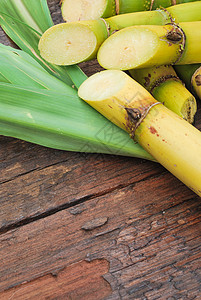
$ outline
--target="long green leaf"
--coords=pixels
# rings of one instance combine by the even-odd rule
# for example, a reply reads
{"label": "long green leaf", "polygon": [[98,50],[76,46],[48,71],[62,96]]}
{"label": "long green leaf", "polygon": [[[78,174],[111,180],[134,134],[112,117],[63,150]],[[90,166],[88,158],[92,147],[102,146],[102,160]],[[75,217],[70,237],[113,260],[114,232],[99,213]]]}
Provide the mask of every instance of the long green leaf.
{"label": "long green leaf", "polygon": [[76,92],[73,88],[67,85],[63,82],[54,77],[44,70],[40,64],[35,61],[31,56],[24,52],[20,50],[14,49],[10,47],[0,44],[0,81],[8,82],[17,85],[26,87],[28,86],[54,90],[57,91],[61,91],[70,93],[75,94]]}
{"label": "long green leaf", "polygon": [[0,7],[0,24],[9,37],[23,50],[28,53],[32,56],[49,72],[63,81],[69,85],[75,84],[78,87],[86,79],[86,75],[82,72],[78,66],[69,67],[61,67],[50,64],[43,60],[40,55],[38,48],[38,44],[41,34],[47,29],[53,25],[53,23],[49,11],[46,0],[1,0]]}
{"label": "long green leaf", "polygon": [[74,151],[100,153],[106,153],[139,157],[152,160],[152,157],[137,144],[132,141],[127,133],[117,127],[107,120],[75,95],[74,96],[48,90],[36,89],[37,88],[27,89],[5,83],[0,83],[0,92],[1,96],[0,103],[0,134],[14,137],[49,147],[59,149]]}

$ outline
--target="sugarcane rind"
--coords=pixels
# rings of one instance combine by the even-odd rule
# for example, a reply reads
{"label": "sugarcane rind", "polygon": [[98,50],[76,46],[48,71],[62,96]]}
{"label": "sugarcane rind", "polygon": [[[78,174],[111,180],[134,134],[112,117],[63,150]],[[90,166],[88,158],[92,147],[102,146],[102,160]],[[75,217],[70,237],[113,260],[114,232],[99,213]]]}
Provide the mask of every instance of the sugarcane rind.
{"label": "sugarcane rind", "polygon": [[159,104],[163,105],[162,104],[161,102],[155,102],[154,100],[154,102],[150,104],[150,103],[147,104],[137,108],[129,107],[125,107],[124,109],[126,110],[127,116],[126,125],[131,138],[134,139],[135,139],[135,133],[137,129],[145,118],[151,109],[153,107]]}

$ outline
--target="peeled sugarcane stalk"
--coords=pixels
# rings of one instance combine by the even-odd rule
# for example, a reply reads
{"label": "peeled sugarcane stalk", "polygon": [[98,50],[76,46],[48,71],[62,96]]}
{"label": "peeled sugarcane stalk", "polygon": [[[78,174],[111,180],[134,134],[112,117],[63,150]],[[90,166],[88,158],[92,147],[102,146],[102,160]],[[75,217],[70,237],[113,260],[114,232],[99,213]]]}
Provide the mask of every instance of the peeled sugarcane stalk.
{"label": "peeled sugarcane stalk", "polygon": [[130,75],[139,83],[144,87],[152,94],[155,99],[161,102],[168,108],[190,123],[193,123],[195,114],[197,110],[197,105],[196,100],[192,94],[186,89],[182,82],[177,75],[172,66],[168,65],[151,68],[139,69],[133,69],[129,71]]}
{"label": "peeled sugarcane stalk", "polygon": [[194,65],[187,65],[175,66],[175,69],[180,78],[181,78],[186,85],[189,90],[193,92],[197,96],[201,99],[201,66],[200,64],[196,64]]}
{"label": "peeled sugarcane stalk", "polygon": [[101,46],[98,52],[97,57],[100,65],[106,69],[115,69],[128,70],[136,68],[145,68],[168,64],[186,64],[201,63],[201,22],[183,22],[179,26],[173,23],[164,26],[150,25],[133,26],[121,30],[115,33],[106,40]]}
{"label": "peeled sugarcane stalk", "polygon": [[161,7],[165,8],[174,5],[182,3],[191,2],[195,2],[192,0],[191,1],[185,0],[95,0],[97,1],[89,0],[63,0],[61,9],[62,13],[63,19],[68,22],[93,19],[94,20],[100,18],[107,18],[116,15],[135,12],[142,11],[149,11],[154,10]]}
{"label": "peeled sugarcane stalk", "polygon": [[201,197],[201,154],[201,132],[187,122],[165,107],[162,103],[158,102],[138,83],[122,71],[116,70],[107,70],[96,74],[87,79],[80,87],[78,91],[79,96],[89,104],[114,123],[129,133],[131,137],[135,140],[155,158],[159,162],[196,193]]}
{"label": "peeled sugarcane stalk", "polygon": [[58,65],[70,65],[75,64],[95,58],[98,50],[101,45],[113,32],[129,26],[146,24],[149,25],[164,25],[173,21],[178,22],[201,21],[201,1],[196,1],[198,2],[182,4],[170,7],[166,10],[161,9],[161,10],[145,12],[139,12],[130,14],[115,16],[106,20],[102,19],[67,23],[63,23],[53,26],[46,31],[42,36],[39,43],[39,49],[42,57],[49,62]]}

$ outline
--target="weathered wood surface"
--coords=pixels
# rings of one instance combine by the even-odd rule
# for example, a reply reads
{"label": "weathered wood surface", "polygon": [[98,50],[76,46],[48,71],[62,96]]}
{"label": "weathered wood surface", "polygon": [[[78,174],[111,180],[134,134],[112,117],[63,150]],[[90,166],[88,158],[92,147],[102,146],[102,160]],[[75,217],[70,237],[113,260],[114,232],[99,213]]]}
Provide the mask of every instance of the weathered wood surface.
{"label": "weathered wood surface", "polygon": [[[11,299],[54,299],[81,300],[156,299],[201,299],[201,276],[200,272],[201,258],[200,198],[159,165],[145,160],[104,155],[73,153],[49,149],[7,137],[0,137],[0,290],[0,299],[6,300]],[[55,22],[61,21],[59,1],[48,1]],[[91,63],[82,64],[84,71],[89,75],[99,68],[95,61]],[[201,110],[200,108],[194,125],[201,130]],[[0,30],[1,43],[12,44]]]}

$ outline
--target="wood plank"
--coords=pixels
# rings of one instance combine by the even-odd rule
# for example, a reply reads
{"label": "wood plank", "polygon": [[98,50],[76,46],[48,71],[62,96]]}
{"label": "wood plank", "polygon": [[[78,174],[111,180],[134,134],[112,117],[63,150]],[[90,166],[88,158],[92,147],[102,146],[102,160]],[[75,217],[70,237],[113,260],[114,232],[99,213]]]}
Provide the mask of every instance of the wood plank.
{"label": "wood plank", "polygon": [[[119,292],[125,300],[128,296],[132,298],[137,290],[140,298],[143,294],[154,293],[158,295],[165,290],[168,297],[179,292],[185,300],[184,295],[194,295],[199,288],[199,283],[196,277],[199,271],[200,253],[200,226],[199,197],[195,196],[192,192],[166,172],[162,177],[143,181],[98,197],[69,209],[63,210],[53,215],[5,233],[0,236],[0,257],[4,258],[0,262],[1,277],[0,290],[2,291],[51,273],[85,259],[90,260],[104,258],[110,263],[110,270],[105,278],[109,281],[114,292],[110,299],[117,299],[115,291],[118,285]],[[88,222],[98,218],[107,218],[107,222],[103,225],[87,231],[82,227]],[[178,277],[182,290],[178,292],[175,287]],[[173,276],[174,280],[167,283],[166,276]],[[177,193],[173,193],[169,186],[176,187]],[[188,291],[186,287],[192,283],[192,289]],[[158,279],[161,273],[160,285]],[[143,281],[147,283],[143,287]],[[158,299],[153,297],[149,299]]]}
{"label": "wood plank", "polygon": [[108,282],[102,278],[103,275],[108,272],[109,265],[107,261],[102,259],[103,260],[95,260],[91,262],[82,261],[71,265],[53,274],[49,274],[35,280],[31,282],[23,284],[19,287],[14,288],[7,291],[1,295],[1,300],[13,299],[18,300],[32,300],[36,299],[45,300],[50,299],[81,300],[93,300],[102,299],[110,295],[112,291],[110,286]]}
{"label": "wood plank", "polygon": [[[21,170],[22,174],[4,183],[0,184],[0,201],[1,205],[0,218],[0,232],[6,230],[7,227],[27,219],[39,216],[41,214],[54,212],[55,209],[60,209],[78,202],[86,200],[100,194],[106,194],[107,192],[145,179],[160,174],[165,171],[159,164],[153,163],[131,158],[112,157],[108,155],[86,155],[67,153],[61,154],[58,158],[53,154],[57,153],[53,151],[43,151],[38,151],[44,155],[37,159],[38,153],[34,152],[29,156],[30,152],[27,153],[31,160],[22,160],[26,155],[26,151],[21,152],[19,156],[8,161],[11,165],[3,171],[8,173]],[[55,164],[48,166],[48,162],[52,156]],[[61,160],[64,156],[66,159],[60,162],[56,162],[57,159]],[[35,170],[29,171],[35,166]]]}

